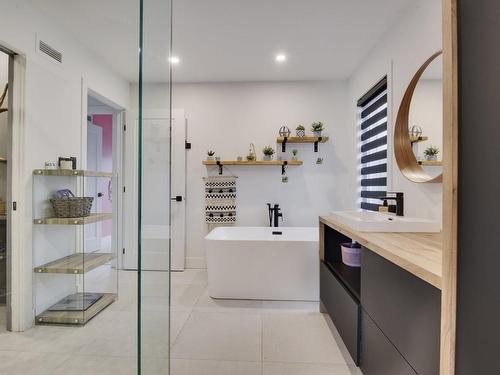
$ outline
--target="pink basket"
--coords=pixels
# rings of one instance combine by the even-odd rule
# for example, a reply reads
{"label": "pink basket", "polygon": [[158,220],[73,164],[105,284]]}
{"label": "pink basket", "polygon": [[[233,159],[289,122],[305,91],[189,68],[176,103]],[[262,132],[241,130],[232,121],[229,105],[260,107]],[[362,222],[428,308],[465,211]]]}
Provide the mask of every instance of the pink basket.
{"label": "pink basket", "polygon": [[355,267],[361,267],[361,248],[359,244],[355,243],[341,243],[342,262],[348,266]]}

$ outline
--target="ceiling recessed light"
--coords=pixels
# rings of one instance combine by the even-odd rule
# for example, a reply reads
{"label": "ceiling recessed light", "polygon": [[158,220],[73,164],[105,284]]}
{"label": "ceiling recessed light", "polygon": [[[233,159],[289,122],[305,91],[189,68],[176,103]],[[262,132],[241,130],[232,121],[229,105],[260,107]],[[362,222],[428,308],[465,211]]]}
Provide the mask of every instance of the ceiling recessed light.
{"label": "ceiling recessed light", "polygon": [[176,65],[180,63],[180,61],[179,57],[175,56],[172,56],[168,59],[169,61],[172,65]]}
{"label": "ceiling recessed light", "polygon": [[287,58],[288,57],[284,54],[280,53],[281,54],[277,54],[275,58],[276,62],[281,63],[285,62]]}

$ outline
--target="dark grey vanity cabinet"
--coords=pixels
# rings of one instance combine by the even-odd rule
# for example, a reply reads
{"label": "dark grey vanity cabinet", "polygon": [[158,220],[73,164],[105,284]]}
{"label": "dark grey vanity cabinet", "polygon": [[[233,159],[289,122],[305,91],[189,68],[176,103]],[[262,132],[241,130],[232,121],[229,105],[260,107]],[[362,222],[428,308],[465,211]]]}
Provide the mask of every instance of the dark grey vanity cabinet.
{"label": "dark grey vanity cabinet", "polygon": [[[361,304],[363,308],[362,333],[361,366],[365,375],[379,374],[392,375],[406,374],[408,372],[396,372],[395,368],[406,368],[404,362],[419,375],[439,375],[440,335],[440,293],[438,289],[367,249],[363,249],[361,275]],[[386,338],[386,343],[380,334]]]}
{"label": "dark grey vanity cabinet", "polygon": [[437,288],[366,248],[362,249],[362,267],[348,267],[342,263],[340,243],[350,242],[350,238],[331,227],[325,225],[323,229],[323,254],[320,265],[320,299],[323,307],[331,318],[355,363],[361,367],[364,375],[438,375],[440,355],[440,315],[441,293]]}
{"label": "dark grey vanity cabinet", "polygon": [[363,310],[362,315],[362,332],[363,336],[362,347],[362,358],[361,367],[364,375],[415,375],[417,374],[409,364],[402,356],[371,318]]}
{"label": "dark grey vanity cabinet", "polygon": [[320,298],[324,306],[331,318],[343,340],[354,362],[359,366],[360,326],[360,315],[361,311],[359,302],[347,289],[327,265],[321,262],[320,269]]}

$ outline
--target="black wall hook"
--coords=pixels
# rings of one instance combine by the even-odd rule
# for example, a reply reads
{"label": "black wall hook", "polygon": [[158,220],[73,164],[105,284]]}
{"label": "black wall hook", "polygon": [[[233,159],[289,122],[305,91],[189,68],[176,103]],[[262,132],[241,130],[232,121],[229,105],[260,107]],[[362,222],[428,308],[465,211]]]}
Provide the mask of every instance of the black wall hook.
{"label": "black wall hook", "polygon": [[284,136],[286,137],[283,137],[282,147],[282,151],[283,153],[286,152],[286,145],[288,137]]}
{"label": "black wall hook", "polygon": [[218,167],[219,167],[219,175],[222,175],[223,173],[223,166],[219,160],[216,162]]}
{"label": "black wall hook", "polygon": [[288,164],[288,161],[283,161],[282,168],[282,175],[285,175],[285,169]]}
{"label": "black wall hook", "polygon": [[318,152],[318,146],[319,142],[323,141],[322,140],[322,137],[320,137],[322,136],[318,137],[316,141],[314,143],[314,152]]}

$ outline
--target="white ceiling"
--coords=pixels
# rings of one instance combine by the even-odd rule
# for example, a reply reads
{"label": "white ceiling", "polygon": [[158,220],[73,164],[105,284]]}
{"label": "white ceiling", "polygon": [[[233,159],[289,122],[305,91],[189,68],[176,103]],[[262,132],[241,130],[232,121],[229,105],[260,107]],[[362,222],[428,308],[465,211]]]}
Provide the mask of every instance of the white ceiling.
{"label": "white ceiling", "polygon": [[[173,80],[187,82],[214,81],[301,80],[343,79],[349,77],[369,51],[411,3],[411,0],[189,0],[174,0],[173,51],[182,60],[173,70]],[[137,80],[137,58],[138,0],[29,0],[66,30],[70,32],[96,55],[123,76],[132,82]],[[168,80],[168,48],[169,26],[168,4],[166,0],[144,0],[146,21],[145,34],[145,80],[163,82]],[[277,52],[285,52],[289,58],[282,66],[275,63],[274,57]]]}

